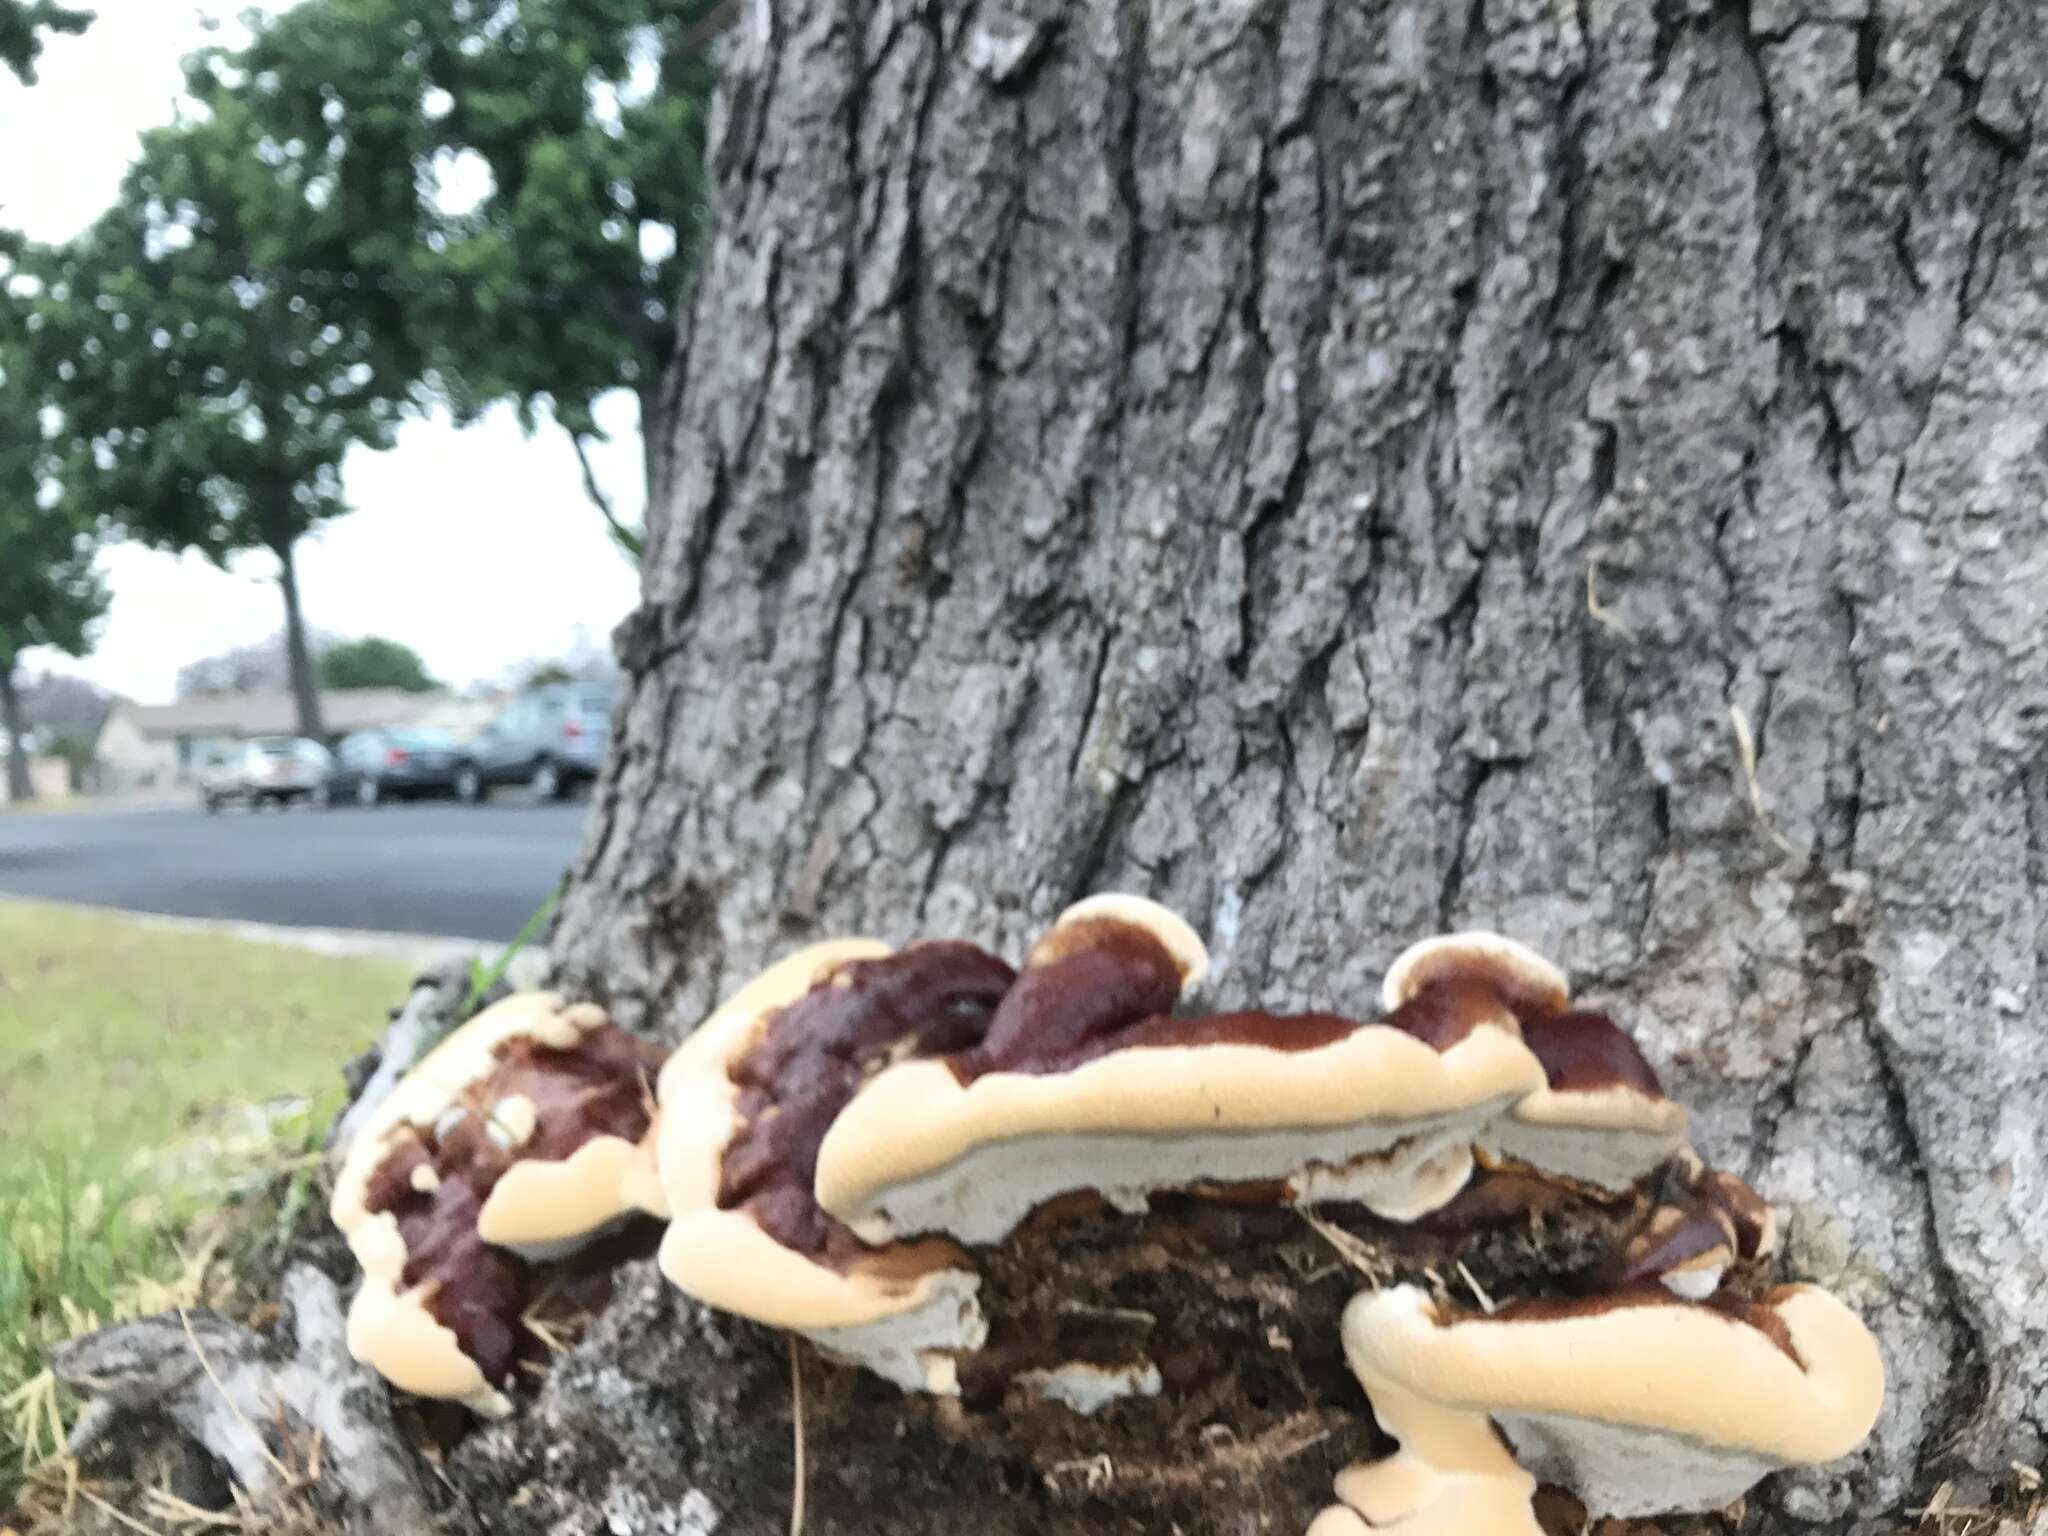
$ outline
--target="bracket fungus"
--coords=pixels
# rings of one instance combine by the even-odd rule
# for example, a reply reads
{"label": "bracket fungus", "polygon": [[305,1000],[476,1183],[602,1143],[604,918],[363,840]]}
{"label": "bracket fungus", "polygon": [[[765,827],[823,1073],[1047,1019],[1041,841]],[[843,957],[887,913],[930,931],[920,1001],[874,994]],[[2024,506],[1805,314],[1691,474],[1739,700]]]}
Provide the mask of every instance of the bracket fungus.
{"label": "bracket fungus", "polygon": [[527,1295],[527,1263],[565,1258],[637,1214],[667,1213],[654,1167],[652,1081],[663,1054],[611,1025],[602,1009],[539,992],[510,997],[464,1024],[413,1067],[357,1132],[338,1171],[330,1212],[364,1271],[349,1313],[348,1342],[356,1358],[416,1395],[456,1400],[489,1417],[510,1410],[503,1388],[525,1340],[520,1317]]}
{"label": "bracket fungus", "polygon": [[1479,1145],[1482,1157],[1514,1162],[1611,1191],[1621,1191],[1674,1156],[1685,1140],[1685,1109],[1665,1096],[1654,1071],[1632,1039],[1604,1014],[1571,1010],[1565,974],[1533,951],[1498,934],[1469,932],[1423,940],[1398,957],[1383,980],[1383,1005],[1395,1012],[1438,988],[1461,982],[1485,987],[1514,1014],[1524,1046],[1541,1064],[1546,1081],[1487,1129]]}
{"label": "bracket fungus", "polygon": [[[334,1205],[366,1272],[350,1325],[356,1352],[403,1387],[503,1412],[524,1254],[550,1256],[635,1208],[669,1217],[658,1258],[666,1278],[701,1303],[791,1332],[911,1393],[947,1397],[939,1423],[1002,1421],[1048,1465],[1149,1464],[1162,1485],[1185,1479],[1190,1423],[1244,1446],[1343,1435],[1356,1456],[1311,1536],[1537,1536],[1538,1487],[1561,1488],[1596,1516],[1720,1508],[1772,1469],[1842,1456],[1869,1432],[1884,1381],[1874,1341],[1846,1306],[1783,1271],[1770,1206],[1741,1179],[1707,1166],[1685,1142],[1686,1116],[1619,1024],[1573,1005],[1565,974],[1526,947],[1491,933],[1450,934],[1410,947],[1386,975],[1383,1017],[1189,1009],[1209,965],[1200,937],[1170,910],[1131,896],[1099,896],[1062,912],[1017,970],[971,943],[831,939],[781,959],[724,1001],[660,1068],[658,1104],[624,1114],[623,1085],[659,1054],[554,998],[518,999],[474,1020],[407,1077],[352,1150]],[[620,1117],[562,1129],[563,1090],[531,1063],[583,1061]],[[1338,1406],[1353,1379],[1364,1385],[1377,1429]]]}
{"label": "bracket fungus", "polygon": [[[798,1332],[904,1388],[959,1396],[970,1414],[1002,1405],[1081,1451],[1089,1415],[1151,1429],[1170,1455],[1182,1399],[1210,1400],[1277,1348],[1286,1358],[1265,1383],[1297,1398],[1349,1362],[1398,1451],[1346,1471],[1315,1536],[1370,1530],[1534,1532],[1538,1480],[1562,1485],[1600,1513],[1724,1504],[1770,1468],[1840,1455],[1867,1432],[1882,1386],[1874,1345],[1850,1312],[1818,1290],[1772,1282],[1770,1208],[1739,1179],[1706,1168],[1684,1143],[1686,1118],[1628,1035],[1604,1015],[1572,1009],[1565,975],[1531,950],[1493,934],[1453,934],[1412,947],[1387,975],[1384,1018],[1181,1010],[1208,968],[1200,938],[1168,910],[1132,897],[1096,897],[1063,912],[1016,971],[965,943],[827,942],[781,961],[716,1010],[662,1073],[660,1167],[674,1217],[661,1256],[668,1277],[702,1302]],[[1319,1240],[1391,1284],[1353,1299]],[[1678,1389],[1689,1370],[1728,1378],[1723,1398]],[[1467,1281],[1482,1310],[1460,1313],[1443,1286],[1447,1273]]]}
{"label": "bracket fungus", "polygon": [[926,1241],[875,1251],[821,1211],[809,1188],[818,1140],[865,1073],[894,1053],[928,1044],[943,1048],[975,1039],[1014,976],[1009,967],[967,944],[925,944],[895,953],[879,942],[855,939],[816,944],[772,966],[718,1008],[675,1054],[661,1075],[659,1164],[673,1218],[660,1250],[660,1266],[671,1281],[704,1303],[796,1332],[908,1389],[951,1390],[951,1352],[977,1347],[986,1332],[975,1301],[976,1275],[950,1243]]}
{"label": "bracket fungus", "polygon": [[1417,1214],[1451,1198],[1469,1174],[1474,1131],[1544,1085],[1541,1068],[1520,1045],[1513,1016],[1484,990],[1451,982],[1382,1024],[1362,1024],[1330,1013],[1174,1015],[1172,1005],[1207,969],[1200,943],[1177,916],[1126,897],[1115,908],[1087,902],[1065,913],[1036,947],[978,1049],[948,1058],[905,1060],[876,1076],[842,1110],[819,1149],[815,1184],[820,1205],[872,1242],[937,1230],[969,1245],[999,1242],[1029,1213],[1058,1195],[1090,1190],[1122,1209],[1142,1210],[1151,1191],[1277,1181],[1302,1200],[1353,1199],[1386,1216]]}
{"label": "bracket fungus", "polygon": [[[1462,1314],[1411,1285],[1360,1295],[1342,1319],[1346,1352],[1383,1428],[1402,1443],[1394,1458],[1344,1474],[1338,1496],[1367,1529],[1390,1527],[1411,1533],[1465,1530],[1477,1498],[1501,1518],[1491,1529],[1539,1531],[1527,1504],[1537,1478],[1570,1489],[1593,1518],[1718,1510],[1773,1470],[1835,1460],[1868,1434],[1881,1404],[1884,1372],[1875,1342],[1852,1312],[1816,1286],[1780,1286],[1753,1300],[1730,1297],[1688,1301],[1651,1284],[1566,1300],[1530,1300],[1487,1314]],[[1517,1493],[1525,1505],[1520,1525],[1510,1519]],[[1346,1528],[1335,1520],[1319,1536]]]}

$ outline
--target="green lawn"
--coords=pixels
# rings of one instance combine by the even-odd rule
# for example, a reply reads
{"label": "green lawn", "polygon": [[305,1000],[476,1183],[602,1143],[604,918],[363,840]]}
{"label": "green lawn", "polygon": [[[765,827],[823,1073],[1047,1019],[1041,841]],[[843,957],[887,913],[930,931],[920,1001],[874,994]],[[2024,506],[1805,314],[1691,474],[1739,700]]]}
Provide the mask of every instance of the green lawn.
{"label": "green lawn", "polygon": [[338,1066],[374,1039],[412,975],[399,963],[311,955],[271,945],[157,929],[115,917],[0,900],[0,1400],[13,1411],[0,1413],[0,1510],[19,1474],[29,1401],[19,1388],[40,1373],[44,1348],[82,1325],[144,1306],[183,1271],[177,1240],[189,1220],[311,1148],[342,1093]]}

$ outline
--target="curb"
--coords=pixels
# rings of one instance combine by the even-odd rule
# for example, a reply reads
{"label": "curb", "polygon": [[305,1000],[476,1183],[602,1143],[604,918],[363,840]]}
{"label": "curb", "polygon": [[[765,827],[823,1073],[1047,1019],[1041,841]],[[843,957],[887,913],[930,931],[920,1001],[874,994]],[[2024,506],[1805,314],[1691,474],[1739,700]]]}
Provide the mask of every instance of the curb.
{"label": "curb", "polygon": [[20,803],[0,797],[0,816],[42,817],[80,814],[95,815],[116,815],[179,809],[193,804],[190,793],[107,796],[76,794],[60,799],[36,799]]}
{"label": "curb", "polygon": [[[26,899],[21,903],[92,915],[117,917],[157,930],[197,935],[223,936],[337,957],[381,958],[401,961],[423,971],[455,959],[476,958],[489,967],[509,949],[502,943],[448,936],[364,930],[288,926],[229,919],[196,919],[88,903]],[[528,944],[515,953],[511,964],[521,970],[544,965],[544,950]],[[0,897],[0,907],[11,899]]]}

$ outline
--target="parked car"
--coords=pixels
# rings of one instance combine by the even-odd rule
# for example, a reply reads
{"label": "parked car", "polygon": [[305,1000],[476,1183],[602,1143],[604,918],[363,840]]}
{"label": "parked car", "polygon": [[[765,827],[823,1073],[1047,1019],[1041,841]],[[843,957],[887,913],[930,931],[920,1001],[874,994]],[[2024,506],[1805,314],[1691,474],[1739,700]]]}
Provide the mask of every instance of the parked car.
{"label": "parked car", "polygon": [[520,697],[465,749],[455,769],[454,786],[457,797],[472,804],[485,799],[494,787],[511,784],[526,785],[539,799],[556,800],[595,777],[608,744],[609,714],[615,690],[608,682],[545,685]]}
{"label": "parked car", "polygon": [[459,752],[452,738],[441,732],[424,729],[380,729],[357,732],[343,739],[336,750],[332,768],[315,792],[315,802],[325,805],[350,802],[370,807],[387,798],[407,799],[453,794]]}
{"label": "parked car", "polygon": [[311,797],[326,780],[332,760],[325,748],[309,738],[257,737],[213,760],[202,773],[199,792],[204,809],[213,813],[229,802],[246,801],[253,809],[269,803],[281,806]]}

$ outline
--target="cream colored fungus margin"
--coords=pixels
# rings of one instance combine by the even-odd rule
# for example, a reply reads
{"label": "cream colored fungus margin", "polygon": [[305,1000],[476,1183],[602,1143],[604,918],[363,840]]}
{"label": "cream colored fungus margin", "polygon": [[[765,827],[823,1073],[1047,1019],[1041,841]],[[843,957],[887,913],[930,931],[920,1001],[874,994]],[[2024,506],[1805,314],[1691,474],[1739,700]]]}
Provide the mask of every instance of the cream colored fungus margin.
{"label": "cream colored fungus margin", "polygon": [[720,1006],[671,1058],[660,1080],[661,1128],[657,1157],[672,1216],[658,1256],[663,1273],[684,1292],[707,1305],[803,1334],[836,1355],[856,1361],[908,1390],[957,1391],[949,1351],[979,1347],[987,1331],[974,1296],[980,1279],[949,1244],[923,1243],[900,1246],[864,1258],[843,1272],[782,1246],[742,1209],[721,1209],[718,1200],[725,1150],[740,1126],[732,1069],[757,1043],[775,1015],[851,961],[886,957],[892,950],[878,940],[842,939],[813,945],[774,964]]}
{"label": "cream colored fungus margin", "polygon": [[[1417,1286],[1360,1294],[1342,1320],[1346,1354],[1383,1427],[1402,1443],[1395,1457],[1347,1471],[1337,1482],[1343,1506],[1317,1519],[1312,1536],[1397,1525],[1405,1536],[1457,1531],[1483,1509],[1495,1522],[1472,1530],[1535,1531],[1533,1514],[1513,1515],[1516,1498],[1525,1506],[1538,1476],[1571,1489],[1594,1518],[1719,1509],[1774,1469],[1832,1461],[1862,1443],[1881,1406],[1885,1375],[1875,1341],[1858,1318],[1830,1294],[1811,1286],[1784,1286],[1764,1303],[1786,1329],[1796,1360],[1759,1328],[1709,1306],[1674,1300],[1622,1306],[1594,1297],[1566,1316],[1448,1316]],[[1511,1458],[1494,1433],[1496,1424],[1516,1454]]]}

